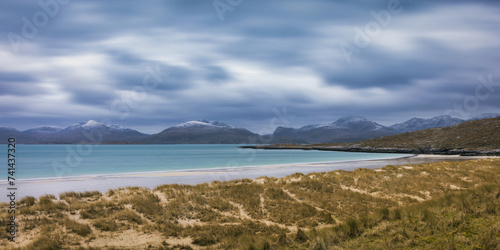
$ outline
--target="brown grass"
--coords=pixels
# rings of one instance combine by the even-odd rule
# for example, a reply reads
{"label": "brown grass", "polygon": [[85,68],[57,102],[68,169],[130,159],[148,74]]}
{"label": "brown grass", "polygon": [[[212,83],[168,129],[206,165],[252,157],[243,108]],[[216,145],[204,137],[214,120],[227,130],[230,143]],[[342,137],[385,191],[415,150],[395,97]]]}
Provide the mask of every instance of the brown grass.
{"label": "brown grass", "polygon": [[[458,162],[444,162],[406,166],[387,166],[379,170],[360,169],[350,172],[341,170],[323,173],[297,174],[281,178],[262,177],[257,180],[247,179],[196,185],[163,185],[152,190],[134,187],[111,190],[104,195],[97,192],[74,193],[70,192],[61,194],[58,199],[51,195],[23,198],[19,203],[17,220],[20,224],[20,243],[11,244],[4,238],[0,240],[0,248],[15,247],[30,249],[46,249],[92,247],[105,248],[107,244],[114,247],[198,249],[260,249],[309,248],[313,249],[344,248],[463,248],[496,249],[500,240],[500,185],[496,183],[500,178],[500,159],[483,159]],[[5,231],[9,215],[6,211],[6,203],[1,203],[0,230]]]}

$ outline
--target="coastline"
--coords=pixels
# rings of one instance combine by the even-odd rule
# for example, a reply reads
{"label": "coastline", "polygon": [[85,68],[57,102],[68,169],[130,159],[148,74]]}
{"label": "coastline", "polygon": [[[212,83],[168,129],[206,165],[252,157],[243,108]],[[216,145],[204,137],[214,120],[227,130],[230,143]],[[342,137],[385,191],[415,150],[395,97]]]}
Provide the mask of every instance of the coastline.
{"label": "coastline", "polygon": [[403,154],[446,155],[475,156],[500,156],[500,150],[497,149],[493,150],[480,150],[445,148],[420,148],[416,149],[412,148],[394,148],[366,147],[344,146],[326,146],[304,145],[286,145],[277,144],[275,145],[262,145],[240,146],[240,148],[272,150],[311,150],[328,151],[351,152],[378,153],[398,153]]}
{"label": "coastline", "polygon": [[[415,154],[401,154],[401,156],[366,159],[345,160],[333,161],[304,162],[292,163],[269,164],[227,167],[217,167],[199,168],[179,169],[167,170],[145,171],[132,172],[99,174],[79,175],[59,177],[50,177],[28,178],[20,178],[16,180],[28,182],[39,181],[68,180],[96,178],[113,177],[146,176],[166,176],[174,174],[175,175],[184,175],[184,174],[201,172],[205,173],[210,172],[217,172],[230,170],[233,171],[243,171],[246,169],[253,169],[272,168],[281,167],[300,166],[332,164],[340,163],[359,162],[365,161],[386,160],[401,159],[419,156]],[[0,180],[0,185],[7,184],[7,180]]]}
{"label": "coastline", "polygon": [[[307,151],[239,149],[243,144],[226,145],[131,145],[97,145],[86,153],[78,149],[79,145],[71,148],[63,145],[31,145],[19,148],[22,158],[20,164],[24,165],[16,175],[16,180],[40,178],[59,178],[83,176],[103,175],[160,171],[177,171],[234,167],[247,167],[283,164],[310,163],[364,159],[399,157],[402,154],[384,154],[362,153]],[[0,183],[7,180],[3,178]]]}
{"label": "coastline", "polygon": [[[97,191],[104,193],[110,189],[137,186],[151,189],[164,184],[184,184],[193,185],[215,181],[226,181],[246,178],[253,179],[264,176],[279,178],[299,172],[305,174],[313,172],[324,172],[336,170],[341,170],[352,171],[359,168],[365,168],[374,169],[383,167],[389,165],[403,165],[429,163],[441,161],[460,161],[472,159],[489,158],[484,156],[432,155],[407,155],[397,158],[343,161],[339,162],[301,163],[293,164],[287,164],[222,168],[161,171],[117,174],[67,177],[59,178],[44,178],[17,180],[19,198],[30,196],[39,197],[47,194],[58,195],[64,192],[71,192]],[[1,181],[0,188],[6,189],[8,184]],[[6,201],[7,196],[5,195],[0,198],[0,202]]]}

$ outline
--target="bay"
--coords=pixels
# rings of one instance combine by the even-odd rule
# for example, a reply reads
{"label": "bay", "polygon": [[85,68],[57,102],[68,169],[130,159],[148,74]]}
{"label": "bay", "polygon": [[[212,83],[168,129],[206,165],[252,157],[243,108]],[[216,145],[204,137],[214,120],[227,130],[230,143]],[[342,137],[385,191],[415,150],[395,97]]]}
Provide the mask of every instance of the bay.
{"label": "bay", "polygon": [[[17,179],[87,176],[95,176],[112,174],[136,173],[162,171],[191,170],[217,168],[234,168],[252,166],[262,166],[301,163],[336,162],[375,159],[383,159],[396,158],[406,156],[399,154],[361,153],[293,150],[266,150],[244,149],[238,148],[239,145],[205,145],[198,145],[188,144],[186,145],[17,145],[16,152],[16,171],[15,175]],[[1,153],[0,162],[6,162],[6,155]]]}

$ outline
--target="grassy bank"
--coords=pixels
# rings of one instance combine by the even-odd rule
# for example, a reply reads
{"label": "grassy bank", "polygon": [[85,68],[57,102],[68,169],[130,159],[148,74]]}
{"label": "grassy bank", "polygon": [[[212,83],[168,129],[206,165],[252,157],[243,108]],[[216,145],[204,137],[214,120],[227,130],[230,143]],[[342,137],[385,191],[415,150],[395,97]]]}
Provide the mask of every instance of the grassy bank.
{"label": "grassy bank", "polygon": [[336,151],[355,152],[390,153],[421,154],[457,155],[468,156],[500,156],[500,117],[469,121],[446,127],[434,128],[416,131],[390,136],[381,137],[357,142],[345,143],[328,143],[304,145],[296,144],[285,144],[242,146],[242,148],[271,149],[295,149]]}
{"label": "grassy bank", "polygon": [[[144,248],[151,247],[167,249],[269,249],[302,248],[319,249],[365,248],[467,248],[494,249],[500,247],[500,192],[500,159],[484,159],[459,162],[445,162],[405,166],[387,166],[378,170],[360,169],[350,172],[341,170],[322,173],[296,174],[281,178],[262,177],[254,180],[247,179],[225,182],[216,181],[195,186],[183,185],[163,185],[152,190],[134,187],[111,190],[104,194],[93,192],[60,194],[58,200],[55,196],[29,197],[20,200],[16,220],[20,227],[16,243],[9,243],[4,233],[0,242],[0,247],[28,249],[73,248]],[[7,212],[7,203],[1,203],[0,230],[5,232],[10,216]]]}

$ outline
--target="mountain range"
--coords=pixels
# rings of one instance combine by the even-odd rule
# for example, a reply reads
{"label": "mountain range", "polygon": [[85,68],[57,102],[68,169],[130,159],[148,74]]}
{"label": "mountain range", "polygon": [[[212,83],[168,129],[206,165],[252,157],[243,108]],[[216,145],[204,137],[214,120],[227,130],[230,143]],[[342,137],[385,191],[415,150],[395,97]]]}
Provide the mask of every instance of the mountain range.
{"label": "mountain range", "polygon": [[117,124],[108,125],[91,120],[88,121],[74,124],[64,129],[59,127],[51,126],[43,126],[34,128],[21,132],[15,129],[6,127],[0,127],[0,140],[5,141],[10,137],[15,137],[18,143],[31,144],[97,144],[104,143],[108,144],[115,143],[121,144],[130,143],[135,143],[139,140],[148,136],[147,134],[144,134],[132,129],[124,128]]}
{"label": "mountain range", "polygon": [[376,138],[369,140],[352,143],[344,143],[343,146],[360,148],[383,149],[391,148],[394,149],[415,149],[431,151],[434,150],[495,150],[498,154],[500,147],[500,116],[495,118],[473,119],[457,124],[451,126],[427,129],[380,138]]}
{"label": "mountain range", "polygon": [[[464,122],[464,120],[443,115],[428,119],[414,118],[402,123],[395,124],[391,126],[385,126],[362,117],[352,116],[341,118],[330,124],[318,125],[310,125],[299,128],[278,127],[272,135],[260,135],[243,128],[235,127],[222,122],[205,120],[191,121],[167,128],[159,133],[151,135],[140,132],[114,124],[105,124],[90,120],[86,122],[77,123],[65,128],[50,126],[43,126],[21,131],[8,127],[0,127],[0,143],[6,143],[9,137],[15,137],[18,143],[29,144],[139,144],[251,144],[274,143],[324,143],[353,142],[386,136],[394,135],[423,129],[450,126]],[[475,120],[500,116],[500,114],[487,113],[468,120]]]}
{"label": "mountain range", "polygon": [[451,126],[457,124],[467,121],[472,120],[477,120],[489,118],[494,118],[500,116],[500,114],[496,113],[485,113],[480,115],[472,117],[471,119],[465,120],[451,117],[447,115],[443,115],[434,117],[429,119],[416,118],[412,118],[405,122],[392,125],[390,128],[400,132],[409,132],[431,128]]}
{"label": "mountain range", "polygon": [[217,121],[212,122],[204,120],[199,121],[192,121],[184,123],[168,128],[157,134],[148,137],[141,140],[142,143],[155,144],[184,144],[188,143],[195,144],[228,144],[251,143],[255,143],[259,141],[261,136],[243,128],[239,128]]}
{"label": "mountain range", "polygon": [[352,142],[384,136],[398,134],[398,131],[366,119],[362,117],[351,116],[342,118],[330,124],[322,125],[311,125],[296,129],[292,128],[278,127],[273,134],[273,143],[320,143],[343,142]]}
{"label": "mountain range", "polygon": [[431,128],[440,127],[444,127],[454,125],[466,121],[458,118],[453,118],[447,115],[443,115],[428,119],[416,118],[411,118],[410,120],[390,126],[393,129],[400,132],[409,132],[426,129]]}

